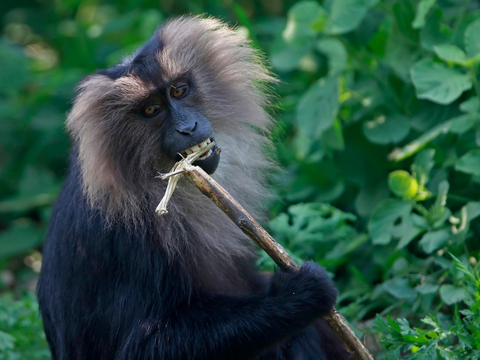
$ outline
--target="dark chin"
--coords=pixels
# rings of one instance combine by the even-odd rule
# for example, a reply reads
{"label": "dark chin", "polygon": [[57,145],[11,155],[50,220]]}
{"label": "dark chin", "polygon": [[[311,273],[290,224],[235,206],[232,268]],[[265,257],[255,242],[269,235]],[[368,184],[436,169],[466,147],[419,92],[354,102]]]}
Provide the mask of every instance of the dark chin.
{"label": "dark chin", "polygon": [[215,172],[218,166],[220,158],[220,154],[212,154],[211,156],[204,160],[199,160],[194,162],[193,165],[201,167],[204,171],[211,175]]}

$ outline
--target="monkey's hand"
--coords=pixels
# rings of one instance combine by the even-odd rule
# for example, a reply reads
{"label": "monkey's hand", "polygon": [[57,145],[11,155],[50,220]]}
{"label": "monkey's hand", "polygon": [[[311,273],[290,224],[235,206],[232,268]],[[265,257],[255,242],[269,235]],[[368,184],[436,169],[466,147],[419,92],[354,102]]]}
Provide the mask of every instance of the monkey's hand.
{"label": "monkey's hand", "polygon": [[337,291],[332,281],[324,269],[320,266],[311,261],[304,263],[298,271],[293,271],[289,272],[283,271],[276,271],[271,281],[269,295],[283,303],[282,308],[288,311],[290,310],[300,322],[303,317],[307,320],[311,321],[327,313],[334,306],[337,295]]}
{"label": "monkey's hand", "polygon": [[[288,272],[278,271],[273,275],[269,287],[262,292],[242,297],[234,296],[206,294],[198,298],[194,297],[190,301],[159,317],[159,323],[163,324],[157,331],[146,336],[142,320],[138,324],[128,337],[139,339],[145,346],[146,353],[156,353],[161,359],[182,359],[187,358],[207,360],[227,359],[232,360],[242,360],[255,358],[266,350],[299,333],[332,308],[336,300],[337,292],[331,280],[325,270],[312,262],[307,262],[297,271]],[[130,359],[138,348],[136,341],[129,341],[121,358]],[[322,359],[319,352],[317,359]]]}

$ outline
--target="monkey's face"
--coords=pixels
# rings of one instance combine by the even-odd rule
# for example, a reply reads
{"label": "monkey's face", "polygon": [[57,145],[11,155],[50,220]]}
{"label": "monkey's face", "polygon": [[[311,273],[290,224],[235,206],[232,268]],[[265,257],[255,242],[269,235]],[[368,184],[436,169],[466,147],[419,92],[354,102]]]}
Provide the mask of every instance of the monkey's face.
{"label": "monkey's face", "polygon": [[[149,126],[154,134],[158,134],[159,141],[158,143],[161,153],[176,161],[205,147],[215,140],[215,135],[211,123],[202,112],[201,99],[200,95],[196,90],[195,81],[187,75],[183,75],[167,84],[150,89],[149,95],[139,103],[136,112],[139,120],[147,125],[147,132]],[[209,174],[214,173],[219,163],[220,157],[217,144],[213,149],[204,152],[194,164],[200,166]]]}
{"label": "monkey's face", "polygon": [[218,177],[233,176],[228,180],[230,184],[237,182],[254,189],[251,179],[257,168],[265,167],[261,147],[269,141],[265,137],[272,120],[263,108],[269,103],[264,84],[272,81],[259,55],[250,45],[248,40],[217,20],[187,17],[169,21],[156,31],[150,40],[131,56],[109,69],[100,71],[84,79],[78,87],[79,93],[67,121],[67,126],[74,138],[81,167],[84,189],[93,203],[104,197],[117,196],[119,203],[128,196],[139,193],[139,188],[152,189],[156,174],[168,172],[181,157],[204,147],[213,141],[223,149],[221,163],[217,146],[203,154],[194,164],[202,167],[205,171]]}

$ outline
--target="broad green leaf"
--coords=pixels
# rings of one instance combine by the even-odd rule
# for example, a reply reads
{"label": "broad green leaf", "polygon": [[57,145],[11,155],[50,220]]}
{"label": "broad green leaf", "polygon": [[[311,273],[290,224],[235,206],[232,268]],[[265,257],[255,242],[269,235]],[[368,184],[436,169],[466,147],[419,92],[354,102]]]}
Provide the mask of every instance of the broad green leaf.
{"label": "broad green leaf", "polygon": [[359,25],[366,15],[370,7],[374,6],[379,0],[331,0],[327,9],[329,16],[325,32],[329,34],[341,34],[346,33],[354,29]]}
{"label": "broad green leaf", "polygon": [[368,230],[372,238],[373,244],[380,245],[385,245],[391,242],[392,234],[392,230],[397,219],[407,216],[411,211],[411,204],[397,199],[387,199],[379,204],[374,210],[368,224]]}
{"label": "broad green leaf", "polygon": [[408,134],[410,130],[410,125],[407,118],[401,115],[395,114],[397,115],[381,116],[374,120],[363,122],[363,131],[368,140],[373,143],[382,145],[392,143],[397,143],[404,139]]}
{"label": "broad green leaf", "polygon": [[462,112],[471,113],[475,113],[480,112],[480,99],[476,96],[472,96],[467,100],[461,103],[460,105],[460,109]]}
{"label": "broad green leaf", "polygon": [[440,295],[442,299],[447,305],[451,305],[455,303],[457,303],[461,301],[466,297],[466,293],[464,289],[462,288],[455,287],[454,285],[446,284],[447,285],[442,285],[440,288]]}
{"label": "broad green leaf", "polygon": [[297,108],[296,115],[297,124],[302,131],[313,139],[317,139],[324,131],[332,126],[338,111],[338,77],[327,77],[315,82],[303,96]]}
{"label": "broad green leaf", "polygon": [[346,50],[342,42],[335,38],[323,38],[316,43],[316,48],[321,52],[327,56],[329,69],[331,72],[339,73],[346,69],[347,63],[348,55]]}
{"label": "broad green leaf", "polygon": [[397,170],[389,174],[389,184],[390,188],[394,194],[402,198],[406,199],[410,199],[414,198],[417,194],[419,187],[417,180],[406,171],[402,170]]}
{"label": "broad green leaf", "polygon": [[415,9],[412,2],[406,1],[401,1],[399,2],[394,2],[392,5],[392,13],[395,22],[403,38],[409,42],[413,42],[418,43],[419,37],[419,33],[417,29],[412,28],[412,23],[414,19],[415,15]]}
{"label": "broad green leaf", "polygon": [[463,50],[454,45],[448,44],[443,44],[432,47],[435,52],[440,59],[460,65],[465,66],[467,61],[467,57]]}
{"label": "broad green leaf", "polygon": [[435,293],[438,291],[439,287],[439,285],[433,284],[425,283],[416,287],[415,288],[416,291],[422,294],[428,294]]}
{"label": "broad green leaf", "polygon": [[413,219],[413,214],[409,215],[411,216],[406,215],[402,217],[402,222],[400,225],[394,226],[392,233],[393,236],[399,238],[399,241],[396,247],[397,249],[401,249],[408,245],[413,240],[425,230],[418,227],[414,224]]}
{"label": "broad green leaf", "polygon": [[470,77],[457,69],[449,68],[442,64],[433,62],[432,60],[425,59],[416,63],[411,70],[411,76],[419,99],[427,99],[440,104],[448,104],[454,101],[466,90],[470,89],[472,85]]}
{"label": "broad green leaf", "polygon": [[438,7],[428,14],[427,20],[425,26],[421,29],[420,34],[420,42],[423,47],[424,48],[429,51],[433,51],[434,46],[449,43],[451,38],[452,32],[449,27],[445,24],[445,20],[443,18],[443,13]]}
{"label": "broad green leaf", "polygon": [[387,281],[382,286],[393,296],[398,299],[404,300],[409,303],[413,302],[416,298],[418,294],[409,284],[408,279],[402,278],[395,278]]}
{"label": "broad green leaf", "polygon": [[14,347],[16,339],[12,336],[5,332],[0,330],[0,353],[2,352],[6,353],[8,350],[12,350]]}
{"label": "broad green leaf", "polygon": [[436,0],[420,0],[417,5],[417,9],[414,21],[412,23],[412,27],[416,29],[422,28],[425,24],[425,18],[428,13],[433,5],[436,3]]}
{"label": "broad green leaf", "polygon": [[467,221],[470,221],[480,216],[480,202],[468,202],[466,206],[467,217]]}
{"label": "broad green leaf", "polygon": [[4,231],[0,234],[0,259],[10,256],[24,253],[38,245],[42,242],[44,235],[43,231],[35,228],[31,222],[23,219],[13,224],[8,230]]}
{"label": "broad green leaf", "polygon": [[325,259],[338,259],[345,256],[354,251],[367,242],[368,242],[369,238],[367,235],[363,234],[351,240],[345,241],[339,241],[331,251],[324,255]]}
{"label": "broad green leaf", "polygon": [[399,239],[396,248],[401,249],[408,245],[412,241],[419,235],[424,232],[428,225],[426,221],[418,215],[414,213],[402,215],[401,224],[395,225],[392,231],[392,236]]}
{"label": "broad green leaf", "polygon": [[410,69],[418,59],[420,55],[420,53],[417,46],[412,44],[412,41],[410,41],[400,32],[399,27],[395,22],[390,28],[386,44],[385,55],[385,59],[397,74],[398,73],[405,82],[410,82]]}
{"label": "broad green leaf", "polygon": [[290,46],[282,42],[283,43],[278,43],[273,47],[272,54],[270,57],[270,61],[277,71],[282,71],[286,72],[291,71],[297,68],[302,58],[309,53],[311,49],[308,45],[300,48],[296,47]]}
{"label": "broad green leaf", "polygon": [[433,231],[426,233],[419,242],[423,249],[425,253],[429,254],[438,249],[444,246],[447,242],[451,235],[450,230],[448,229],[440,229],[442,230]]}
{"label": "broad green leaf", "polygon": [[464,155],[460,158],[458,160],[455,166],[456,170],[464,173],[471,174],[476,176],[480,176],[480,149],[475,149],[470,151]]}
{"label": "broad green leaf", "polygon": [[462,134],[466,132],[475,126],[480,120],[480,113],[469,113],[471,114],[467,114],[459,116],[453,119],[452,120],[450,131],[457,134]]}
{"label": "broad green leaf", "polygon": [[301,1],[294,5],[288,12],[288,19],[286,27],[282,34],[283,40],[289,45],[296,47],[302,47],[308,44],[315,36],[315,32],[311,25],[313,21],[322,16],[326,16],[325,10],[320,5],[317,1]]}
{"label": "broad green leaf", "polygon": [[478,19],[471,23],[467,28],[465,32],[465,45],[467,54],[471,59],[480,55],[480,19]]}
{"label": "broad green leaf", "polygon": [[409,261],[404,257],[399,257],[401,258],[397,258],[390,268],[392,273],[396,275],[399,275],[408,273],[409,269]]}

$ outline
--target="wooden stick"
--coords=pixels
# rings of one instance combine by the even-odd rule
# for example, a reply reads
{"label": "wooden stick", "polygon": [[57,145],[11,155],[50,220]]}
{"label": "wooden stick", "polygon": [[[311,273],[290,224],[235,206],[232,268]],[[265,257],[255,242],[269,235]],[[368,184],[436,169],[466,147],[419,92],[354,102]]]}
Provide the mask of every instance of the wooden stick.
{"label": "wooden stick", "polygon": [[[264,229],[258,223],[230,194],[201,168],[190,164],[184,164],[180,169],[176,166],[171,177],[169,173],[161,177],[165,179],[169,177],[169,186],[174,177],[181,176],[181,171],[188,175],[192,181],[199,189],[202,193],[208,197],[252,240],[272,258],[279,267],[285,270],[289,269],[293,269],[297,271],[299,267],[291,257],[279,243]],[[373,357],[365,346],[356,336],[344,317],[337,311],[333,308],[329,314],[325,315],[324,319],[330,327],[336,334],[356,360],[373,360]]]}

